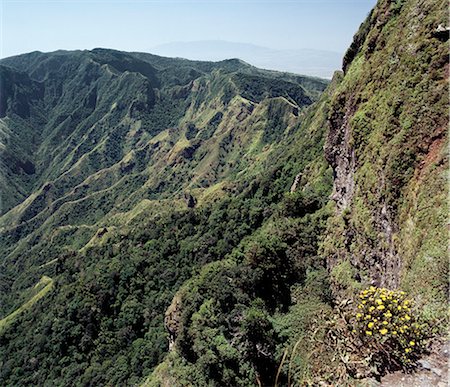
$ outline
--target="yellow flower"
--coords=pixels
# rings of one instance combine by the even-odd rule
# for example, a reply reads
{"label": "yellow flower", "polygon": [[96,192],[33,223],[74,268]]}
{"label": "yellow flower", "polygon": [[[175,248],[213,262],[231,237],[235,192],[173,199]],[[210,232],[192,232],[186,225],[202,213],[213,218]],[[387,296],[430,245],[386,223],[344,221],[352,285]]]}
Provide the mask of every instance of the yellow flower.
{"label": "yellow flower", "polygon": [[410,346],[414,346],[415,344],[415,342],[414,341],[410,341],[409,345],[410,343]]}
{"label": "yellow flower", "polygon": [[369,322],[368,324],[368,328],[373,328],[374,324],[373,322]]}
{"label": "yellow flower", "polygon": [[401,308],[403,307],[399,305],[397,308],[399,310],[403,309]]}
{"label": "yellow flower", "polygon": [[404,317],[405,320],[408,321],[410,320],[410,316],[406,314]]}
{"label": "yellow flower", "polygon": [[366,335],[368,336],[372,336],[372,332],[370,331],[366,331]]}
{"label": "yellow flower", "polygon": [[357,313],[356,316],[358,319],[362,317],[362,314],[361,313]]}
{"label": "yellow flower", "polygon": [[383,335],[387,334],[388,330],[385,328],[384,328],[380,330],[380,333]]}
{"label": "yellow flower", "polygon": [[385,309],[385,306],[384,305],[380,305],[376,308],[379,310],[381,310]]}
{"label": "yellow flower", "polygon": [[392,316],[392,315],[390,311],[387,312],[383,315],[387,318],[393,317]]}
{"label": "yellow flower", "polygon": [[405,351],[407,353],[411,352],[412,351],[411,348],[406,348]]}
{"label": "yellow flower", "polygon": [[387,325],[389,323],[387,321],[383,321],[382,323],[383,325]]}
{"label": "yellow flower", "polygon": [[369,311],[372,311],[376,308],[374,306],[370,306],[369,309]]}
{"label": "yellow flower", "polygon": [[378,303],[380,305],[383,303],[381,299],[376,299],[376,303]]}
{"label": "yellow flower", "polygon": [[393,335],[397,335],[397,331],[393,331],[392,333]]}
{"label": "yellow flower", "polygon": [[374,286],[370,286],[369,290],[373,292],[377,290],[376,289]]}

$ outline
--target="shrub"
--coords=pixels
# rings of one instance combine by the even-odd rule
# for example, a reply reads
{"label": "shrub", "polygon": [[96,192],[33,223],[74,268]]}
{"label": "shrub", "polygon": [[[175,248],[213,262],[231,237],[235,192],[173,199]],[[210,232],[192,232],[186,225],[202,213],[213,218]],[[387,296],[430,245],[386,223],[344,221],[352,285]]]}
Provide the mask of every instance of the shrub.
{"label": "shrub", "polygon": [[413,311],[413,302],[407,298],[406,293],[401,291],[372,287],[359,293],[360,301],[352,321],[354,325],[353,333],[362,341],[363,345],[370,353],[375,366],[385,368],[409,368],[417,357],[425,349],[425,325],[419,324],[417,313]]}

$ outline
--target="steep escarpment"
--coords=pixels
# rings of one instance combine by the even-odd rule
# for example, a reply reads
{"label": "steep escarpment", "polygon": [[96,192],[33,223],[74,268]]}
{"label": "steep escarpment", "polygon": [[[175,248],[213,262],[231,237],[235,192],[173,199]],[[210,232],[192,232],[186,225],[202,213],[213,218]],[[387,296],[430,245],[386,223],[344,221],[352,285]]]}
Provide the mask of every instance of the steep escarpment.
{"label": "steep escarpment", "polygon": [[[218,385],[243,385],[250,379],[256,386],[290,383],[369,384],[392,367],[399,367],[399,363],[376,363],[376,354],[366,352],[352,319],[352,300],[360,289],[370,285],[382,288],[403,289],[413,296],[424,318],[422,322],[433,324],[433,334],[445,332],[445,313],[448,284],[446,217],[447,132],[448,78],[447,36],[435,31],[446,21],[446,2],[408,2],[380,1],[362,25],[344,59],[344,75],[336,74],[333,84],[305,123],[309,127],[327,127],[324,155],[333,169],[333,191],[330,196],[331,202],[307,219],[312,225],[325,213],[323,221],[311,255],[305,255],[283,232],[287,232],[306,248],[305,234],[311,242],[313,234],[301,232],[293,226],[285,228],[283,216],[272,218],[270,223],[236,249],[230,259],[206,267],[179,290],[166,314],[166,327],[169,333],[171,352],[143,385],[207,385],[211,380]],[[260,285],[276,299],[277,313],[271,311],[271,297],[255,289]],[[299,180],[308,180],[306,169],[293,179],[292,191],[296,191]],[[295,268],[296,279],[285,272],[285,264]],[[386,329],[377,340],[376,346],[385,343]],[[277,280],[279,275],[290,288],[288,292]],[[260,282],[252,270],[261,271],[264,281]],[[275,234],[285,246],[270,241]],[[254,265],[262,254],[262,266]]]}
{"label": "steep escarpment", "polygon": [[[39,122],[33,123],[27,119],[32,115],[40,116],[41,108],[37,102],[42,98],[43,90],[39,82],[32,80],[27,74],[2,65],[0,65],[0,116],[2,120],[0,128],[0,151],[2,156],[0,162],[1,166],[0,180],[2,184],[2,201],[0,210],[2,213],[24,199],[31,188],[35,177],[36,168],[32,156],[36,147],[28,140],[34,137],[39,130]],[[17,118],[17,124],[11,128],[5,121],[5,117],[10,114],[14,114]]]}
{"label": "steep escarpment", "polygon": [[446,22],[447,8],[444,1],[423,2],[419,1],[403,2],[381,1],[363,24],[344,60],[345,77],[332,100],[328,135],[325,154],[333,168],[335,176],[332,199],[336,202],[337,212],[328,226],[329,235],[325,242],[324,251],[335,282],[337,294],[359,284],[372,284],[394,288],[400,286],[425,297],[428,303],[446,299],[446,258],[445,227],[447,207],[444,199],[447,195],[446,174],[447,157],[446,148],[447,140],[448,72],[447,39],[436,35],[437,26]]}
{"label": "steep escarpment", "polygon": [[[261,313],[269,306],[273,310],[280,300],[287,305],[290,291],[283,279],[295,282],[299,277],[286,273],[276,277],[276,268],[282,266],[284,240],[295,246],[295,238],[289,235],[289,218],[302,218],[303,223],[325,204],[331,183],[331,176],[322,154],[324,126],[307,126],[314,114],[310,107],[328,84],[318,79],[258,70],[238,60],[210,63],[175,60],[143,54],[97,49],[80,52],[33,53],[2,60],[8,71],[20,73],[42,92],[24,99],[33,109],[23,119],[15,112],[13,95],[7,96],[8,107],[1,123],[15,134],[5,148],[20,147],[16,140],[27,123],[33,136],[19,138],[35,150],[29,153],[35,168],[32,176],[20,182],[24,197],[11,202],[0,218],[3,274],[0,282],[2,321],[7,328],[1,333],[2,354],[15,353],[11,358],[2,357],[2,384],[67,384],[76,379],[82,384],[136,384],[162,361],[168,347],[164,332],[164,313],[177,290],[204,266],[224,259],[246,238],[281,213],[287,228],[281,239],[274,238],[274,263],[247,282],[250,289],[257,289],[268,278],[274,277],[273,288],[277,292],[263,291]],[[224,376],[224,380],[252,380],[257,366],[268,380],[276,358],[272,343],[262,362],[256,362],[250,346],[246,353],[247,371],[234,370],[236,376]],[[317,237],[326,215],[322,213],[304,233],[306,248],[294,247],[312,259],[317,249]],[[54,285],[34,303],[35,286],[44,275]],[[252,263],[236,264],[236,276],[263,264],[261,256]],[[284,197],[294,179],[302,170],[305,177],[298,179],[296,192]],[[245,304],[239,315],[249,307],[253,295],[244,289]],[[237,364],[244,359],[237,356],[231,363]],[[194,311],[200,304],[194,303],[189,310]],[[298,224],[291,232],[301,232]]]}
{"label": "steep escarpment", "polygon": [[432,337],[443,335],[448,286],[446,245],[447,185],[448,66],[445,1],[406,1],[380,0],[362,25],[344,59],[343,68],[329,83],[313,78],[260,70],[235,59],[214,63],[165,58],[147,54],[98,49],[89,51],[34,53],[1,60],[2,96],[0,103],[1,177],[8,190],[0,218],[0,385],[143,385],[148,386],[351,385],[370,384],[391,370],[411,372]]}
{"label": "steep escarpment", "polygon": [[[201,195],[214,186],[252,166],[256,158],[265,158],[270,152],[272,145],[284,135],[283,131],[300,121],[299,113],[311,104],[327,83],[320,80],[286,75],[282,87],[275,88],[279,74],[258,70],[240,61],[225,61],[218,64],[166,59],[144,54],[129,54],[110,50],[97,49],[85,52],[34,53],[2,60],[8,74],[20,74],[29,84],[28,89],[4,75],[5,116],[2,121],[6,138],[3,161],[6,186],[11,186],[11,192],[3,202],[0,224],[3,256],[11,262],[42,264],[38,252],[50,246],[56,237],[59,245],[81,247],[91,239],[99,228],[118,224],[137,206],[149,207],[149,202],[176,197],[180,201],[186,192]],[[23,118],[23,106],[30,106]],[[22,90],[30,90],[28,94],[18,93]]]}
{"label": "steep escarpment", "polygon": [[[287,382],[288,374],[286,369],[275,372],[284,350],[298,340],[297,335],[319,315],[330,309],[330,293],[323,260],[318,255],[319,240],[330,212],[326,205],[331,186],[331,176],[322,153],[326,128],[325,121],[331,94],[341,78],[338,73],[318,104],[309,110],[299,131],[292,134],[287,143],[283,142],[281,163],[286,166],[294,162],[298,173],[292,174],[284,186],[284,198],[279,202],[274,201],[270,207],[274,210],[255,232],[243,239],[233,251],[222,259],[207,265],[181,286],[165,314],[165,326],[169,336],[170,352],[142,385],[148,386],[169,385],[270,385]],[[278,179],[285,173],[280,171],[270,175],[262,174],[264,180],[269,179],[271,187],[263,195],[272,196],[271,191],[282,182]],[[295,180],[295,187],[288,192]]]}

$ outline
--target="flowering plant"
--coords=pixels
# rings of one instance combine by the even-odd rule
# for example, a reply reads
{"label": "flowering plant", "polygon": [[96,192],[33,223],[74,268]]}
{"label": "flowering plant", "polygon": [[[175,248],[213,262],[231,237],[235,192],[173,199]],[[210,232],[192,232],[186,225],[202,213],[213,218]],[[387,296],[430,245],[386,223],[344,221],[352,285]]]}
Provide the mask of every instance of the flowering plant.
{"label": "flowering plant", "polygon": [[421,326],[418,322],[412,309],[413,305],[412,301],[408,299],[405,292],[371,286],[371,287],[360,292],[359,296],[359,300],[353,321],[353,333],[357,335],[361,340],[364,346],[368,347],[373,354],[382,355],[388,363],[393,362],[400,366],[404,367],[410,365],[419,352],[423,349],[424,334]]}

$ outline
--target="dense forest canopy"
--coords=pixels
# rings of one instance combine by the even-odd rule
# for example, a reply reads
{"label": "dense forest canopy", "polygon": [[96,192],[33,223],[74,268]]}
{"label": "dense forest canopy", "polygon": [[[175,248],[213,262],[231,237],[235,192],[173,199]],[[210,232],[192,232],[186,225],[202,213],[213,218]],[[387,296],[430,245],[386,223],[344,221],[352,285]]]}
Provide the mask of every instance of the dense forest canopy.
{"label": "dense forest canopy", "polygon": [[361,26],[332,81],[259,69],[235,59],[212,63],[109,50],[34,52],[0,60],[0,183],[3,191],[0,212],[0,385],[44,385],[249,386],[367,383],[394,370],[411,370],[432,342],[444,334],[448,288],[447,217],[448,35],[437,27],[447,21],[446,1],[380,1]]}

